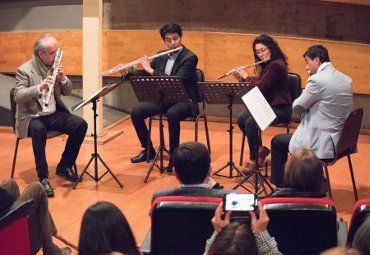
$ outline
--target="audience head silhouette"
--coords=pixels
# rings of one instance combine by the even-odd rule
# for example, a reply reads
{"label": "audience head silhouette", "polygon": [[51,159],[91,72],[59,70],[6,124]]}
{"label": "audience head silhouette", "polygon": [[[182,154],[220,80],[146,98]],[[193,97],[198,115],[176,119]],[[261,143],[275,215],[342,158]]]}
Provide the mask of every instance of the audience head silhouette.
{"label": "audience head silhouette", "polygon": [[89,207],[86,211],[82,219],[79,243],[79,248],[78,255],[94,255],[110,253],[114,251],[126,254],[134,254],[132,255],[140,254],[137,247],[136,242],[128,222],[120,209],[110,202],[99,202]]}
{"label": "audience head silhouette", "polygon": [[175,149],[173,157],[175,172],[174,172],[178,180],[183,184],[200,184],[206,182],[206,181],[210,174],[210,163],[211,161],[209,153],[207,149],[203,144],[196,142],[187,142],[180,145]]}
{"label": "audience head silhouette", "polygon": [[365,220],[361,225],[356,232],[352,242],[352,247],[358,250],[363,254],[370,254],[370,215],[368,215]]}
{"label": "audience head silhouette", "polygon": [[255,238],[250,227],[246,224],[241,222],[236,221],[231,223],[225,227],[220,231],[208,252],[207,255],[246,255],[244,254],[253,255],[258,255],[258,250]]}
{"label": "audience head silhouette", "polygon": [[285,167],[284,178],[284,183],[285,187],[290,188],[296,189],[300,191],[305,191],[309,192],[320,193],[323,189],[323,178],[322,163],[312,151],[307,149],[298,149],[293,152]]}

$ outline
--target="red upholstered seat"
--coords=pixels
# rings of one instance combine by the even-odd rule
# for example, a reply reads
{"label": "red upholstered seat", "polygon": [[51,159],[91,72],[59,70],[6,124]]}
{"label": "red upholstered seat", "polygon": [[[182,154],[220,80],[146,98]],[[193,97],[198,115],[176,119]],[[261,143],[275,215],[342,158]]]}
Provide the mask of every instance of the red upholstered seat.
{"label": "red upholstered seat", "polygon": [[357,230],[361,225],[364,221],[367,216],[370,215],[370,199],[362,199],[364,200],[359,200],[354,206],[352,210],[351,222],[350,223],[347,241],[347,244],[351,244],[352,241]]}
{"label": "red upholstered seat", "polygon": [[28,222],[28,217],[33,200],[29,200],[29,201],[21,203],[14,208],[10,211],[4,216],[0,220],[0,254],[13,255],[30,255],[30,242]]}

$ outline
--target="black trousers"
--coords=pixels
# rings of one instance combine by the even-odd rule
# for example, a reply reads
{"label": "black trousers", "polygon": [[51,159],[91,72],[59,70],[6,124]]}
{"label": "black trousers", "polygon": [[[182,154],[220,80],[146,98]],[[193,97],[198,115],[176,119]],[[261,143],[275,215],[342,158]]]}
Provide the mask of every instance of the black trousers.
{"label": "black trousers", "polygon": [[[238,118],[238,125],[242,132],[246,135],[248,142],[249,148],[250,160],[255,160],[255,150],[256,146],[261,146],[262,142],[258,137],[257,130],[258,126],[254,119],[248,110],[244,110],[246,111],[241,112]],[[272,107],[275,114],[277,116],[273,123],[273,124],[284,123],[288,122],[290,119],[292,114],[292,110],[291,105],[277,105]]]}
{"label": "black trousers", "polygon": [[[180,102],[175,104],[163,104],[163,113],[166,113],[169,129],[169,150],[172,155],[175,149],[179,145],[180,135],[180,121],[186,119],[194,114],[191,103]],[[160,108],[158,104],[154,103],[141,103],[132,110],[131,115],[131,119],[142,147],[145,148],[147,147],[149,133],[145,121],[146,118],[153,116],[160,113]],[[149,144],[152,144],[151,140]]]}
{"label": "black trousers", "polygon": [[72,167],[78,155],[79,151],[87,130],[87,124],[85,120],[79,117],[69,113],[60,111],[58,111],[50,115],[41,116],[32,120],[31,121],[28,128],[28,134],[32,139],[33,150],[35,159],[37,173],[40,180],[48,177],[48,165],[46,161],[46,157],[45,150],[48,131],[58,131],[68,135],[68,137],[64,151],[62,154],[59,164],[63,167]]}
{"label": "black trousers", "polygon": [[279,134],[274,137],[271,141],[271,182],[277,186],[277,187],[282,188],[283,186],[283,181],[285,164],[287,160],[289,151],[289,143],[291,139],[292,135],[293,134]]}

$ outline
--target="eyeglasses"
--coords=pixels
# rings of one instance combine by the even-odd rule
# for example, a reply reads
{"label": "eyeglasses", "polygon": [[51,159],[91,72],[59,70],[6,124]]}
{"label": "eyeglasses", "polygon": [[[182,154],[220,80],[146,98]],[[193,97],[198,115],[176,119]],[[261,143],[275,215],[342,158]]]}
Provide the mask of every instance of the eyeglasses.
{"label": "eyeglasses", "polygon": [[262,48],[258,50],[255,50],[255,51],[257,55],[262,54],[269,49],[267,48]]}

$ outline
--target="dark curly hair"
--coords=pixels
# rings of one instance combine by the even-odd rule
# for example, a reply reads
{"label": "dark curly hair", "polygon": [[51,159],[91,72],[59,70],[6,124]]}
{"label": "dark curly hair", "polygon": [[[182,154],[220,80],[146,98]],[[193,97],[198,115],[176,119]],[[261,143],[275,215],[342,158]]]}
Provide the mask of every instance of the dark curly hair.
{"label": "dark curly hair", "polygon": [[[279,58],[283,60],[286,65],[288,65],[287,60],[287,58],[280,48],[278,44],[273,38],[268,35],[264,34],[263,34],[261,35],[260,35],[255,39],[253,43],[253,47],[254,57],[256,62],[261,60],[258,56],[255,49],[256,44],[262,44],[269,48],[269,49],[271,53],[270,61],[272,60],[279,59]],[[261,65],[262,69],[268,64],[266,63],[265,63]]]}

